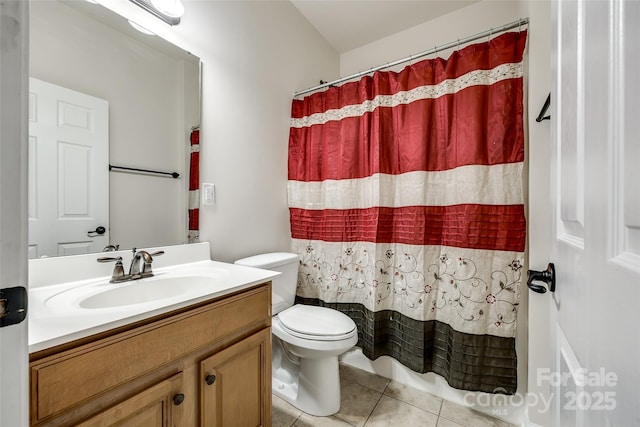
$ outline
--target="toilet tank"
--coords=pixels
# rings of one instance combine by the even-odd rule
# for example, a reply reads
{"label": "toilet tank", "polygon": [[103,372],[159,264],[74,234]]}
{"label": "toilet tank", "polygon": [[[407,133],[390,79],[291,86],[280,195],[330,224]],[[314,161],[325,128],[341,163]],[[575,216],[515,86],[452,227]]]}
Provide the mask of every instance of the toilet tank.
{"label": "toilet tank", "polygon": [[299,258],[298,254],[282,252],[276,253],[269,253],[252,256],[235,261],[235,264],[274,271],[281,272],[281,275],[272,279],[272,316],[294,304],[297,282],[299,262]]}

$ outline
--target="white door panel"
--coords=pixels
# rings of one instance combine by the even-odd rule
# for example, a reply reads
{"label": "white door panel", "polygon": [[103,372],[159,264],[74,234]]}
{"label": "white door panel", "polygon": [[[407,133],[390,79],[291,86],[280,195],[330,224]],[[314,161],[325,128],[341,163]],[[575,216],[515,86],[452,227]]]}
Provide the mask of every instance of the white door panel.
{"label": "white door panel", "polygon": [[[622,185],[613,189],[613,205],[617,213],[614,217],[614,260],[621,265],[636,271],[640,271],[640,178],[637,167],[640,163],[640,121],[637,116],[640,111],[640,79],[637,72],[640,67],[640,42],[637,36],[633,39],[624,38],[624,34],[618,33],[615,43],[619,51],[618,64],[615,64],[615,69],[618,73],[616,79],[621,85],[616,107],[617,111],[614,131],[620,133],[615,137],[621,141],[619,146],[614,147],[613,157],[614,179]],[[622,5],[621,16],[618,24],[627,29],[637,26],[640,21],[640,4],[636,2],[629,2]],[[619,64],[626,59],[628,65]]]}
{"label": "white door panel", "polygon": [[640,301],[640,177],[640,43],[640,1],[603,1],[559,1],[552,4],[553,27],[552,58],[555,82],[552,91],[552,138],[554,145],[552,160],[553,224],[551,261],[555,263],[557,274],[557,289],[550,299],[550,346],[555,356],[554,365],[537,378],[550,383],[553,400],[552,419],[555,426],[640,426],[640,310],[636,307]]}
{"label": "white door panel", "polygon": [[[108,102],[97,98],[32,78],[30,82],[29,127],[30,131],[29,146],[30,181],[29,186],[29,231],[30,257],[69,255],[97,252],[109,244],[108,201]],[[103,235],[88,232],[100,226],[107,230]]]}

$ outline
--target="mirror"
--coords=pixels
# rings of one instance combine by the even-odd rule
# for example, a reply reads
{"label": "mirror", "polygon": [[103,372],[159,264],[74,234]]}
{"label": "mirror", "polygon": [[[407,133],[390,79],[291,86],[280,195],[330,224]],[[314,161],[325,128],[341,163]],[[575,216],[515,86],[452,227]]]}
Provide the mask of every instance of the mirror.
{"label": "mirror", "polygon": [[[30,6],[29,199],[29,257],[72,255],[102,251],[106,245],[119,245],[120,249],[181,244],[187,242],[187,223],[190,140],[191,131],[200,124],[200,59],[156,36],[143,34],[131,27],[126,19],[99,5],[84,1],[34,0]],[[108,165],[180,174],[177,179],[161,174],[108,170]]]}

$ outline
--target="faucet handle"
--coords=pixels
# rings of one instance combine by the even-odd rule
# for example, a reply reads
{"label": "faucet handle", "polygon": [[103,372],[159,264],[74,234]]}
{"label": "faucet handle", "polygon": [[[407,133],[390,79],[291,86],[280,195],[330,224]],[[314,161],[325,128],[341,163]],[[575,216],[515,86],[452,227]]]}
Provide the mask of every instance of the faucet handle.
{"label": "faucet handle", "polygon": [[122,257],[120,256],[116,257],[101,257],[97,258],[97,262],[103,263],[110,262],[120,262],[122,261]]}
{"label": "faucet handle", "polygon": [[103,263],[110,262],[115,262],[115,264],[110,283],[115,283],[127,280],[127,278],[125,275],[121,256],[116,257],[101,257],[97,258],[97,262]]}
{"label": "faucet handle", "polygon": [[148,253],[149,257],[148,259],[144,257],[144,262],[140,273],[142,277],[149,277],[153,276],[152,267],[153,257],[163,255],[165,251],[156,251],[158,252]]}

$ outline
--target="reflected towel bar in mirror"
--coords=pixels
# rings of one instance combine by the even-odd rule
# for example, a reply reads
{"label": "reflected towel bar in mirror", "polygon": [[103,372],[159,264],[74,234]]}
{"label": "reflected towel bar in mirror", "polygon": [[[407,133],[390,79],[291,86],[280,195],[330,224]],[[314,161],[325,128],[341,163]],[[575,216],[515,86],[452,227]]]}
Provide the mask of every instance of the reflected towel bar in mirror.
{"label": "reflected towel bar in mirror", "polygon": [[155,174],[175,178],[180,178],[180,174],[176,172],[169,172],[152,170],[136,168],[127,167],[121,166],[117,166],[109,164],[109,171],[131,173]]}

